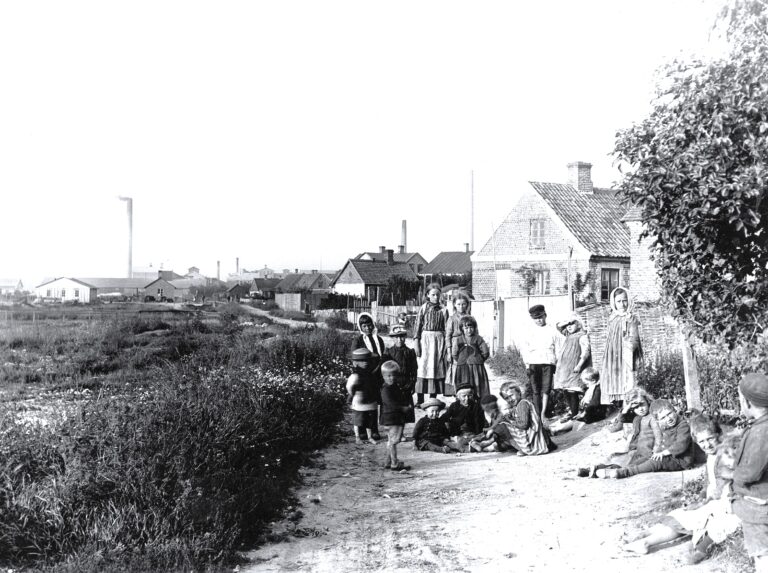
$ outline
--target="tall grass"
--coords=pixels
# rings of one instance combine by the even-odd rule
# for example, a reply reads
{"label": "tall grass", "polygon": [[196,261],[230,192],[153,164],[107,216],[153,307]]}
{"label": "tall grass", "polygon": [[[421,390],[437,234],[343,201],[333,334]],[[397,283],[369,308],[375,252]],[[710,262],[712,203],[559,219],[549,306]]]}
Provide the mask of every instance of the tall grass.
{"label": "tall grass", "polygon": [[196,570],[234,563],[237,548],[252,542],[267,522],[277,516],[286,503],[304,457],[334,437],[346,403],[342,386],[344,365],[339,358],[348,344],[340,332],[329,329],[294,332],[266,329],[199,328],[189,324],[173,324],[167,329],[127,322],[104,325],[100,344],[91,344],[99,365],[111,359],[122,361],[151,351],[152,360],[132,363],[142,375],[126,385],[104,385],[88,399],[55,410],[59,416],[39,417],[11,401],[0,405],[0,563],[59,571]]}

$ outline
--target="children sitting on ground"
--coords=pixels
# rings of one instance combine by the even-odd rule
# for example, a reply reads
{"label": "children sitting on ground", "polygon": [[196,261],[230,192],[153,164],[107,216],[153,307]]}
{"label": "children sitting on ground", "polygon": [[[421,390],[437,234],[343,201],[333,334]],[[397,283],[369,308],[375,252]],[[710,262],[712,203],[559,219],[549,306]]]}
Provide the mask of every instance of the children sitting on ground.
{"label": "children sitting on ground", "polygon": [[453,338],[452,357],[455,370],[454,380],[456,387],[469,384],[476,395],[481,398],[490,394],[490,387],[485,362],[490,354],[487,344],[477,333],[477,321],[471,316],[463,316],[459,322],[462,335]]}
{"label": "children sitting on ground", "polygon": [[483,411],[487,426],[483,433],[479,434],[469,441],[469,451],[474,452],[481,452],[498,451],[498,446],[496,442],[495,427],[501,421],[502,415],[498,404],[498,400],[495,395],[489,394],[480,399],[480,405]]}
{"label": "children sitting on ground", "polygon": [[523,392],[520,386],[513,382],[505,382],[500,389],[501,396],[510,406],[509,412],[503,416],[494,429],[498,445],[500,450],[513,449],[517,451],[517,455],[540,455],[556,449],[533,404],[523,396]]}
{"label": "children sitting on ground", "polygon": [[651,459],[638,463],[635,456],[630,465],[620,468],[611,467],[598,469],[596,473],[596,477],[621,479],[648,472],[674,471],[689,469],[693,463],[694,455],[688,422],[678,414],[673,406],[668,400],[658,399],[651,405],[651,415],[655,417],[661,431],[661,441],[654,443]]}
{"label": "children sitting on ground", "polygon": [[387,453],[384,468],[396,471],[407,470],[411,468],[397,459],[397,445],[402,439],[404,427],[409,414],[413,415],[412,395],[397,381],[400,376],[400,368],[394,360],[389,360],[380,366],[384,382],[381,392],[382,403],[381,408],[380,425],[387,427],[388,434]]}
{"label": "children sitting on ground", "polygon": [[639,539],[625,545],[625,550],[645,555],[656,546],[687,536],[692,536],[690,560],[693,564],[698,563],[707,557],[707,550],[712,544],[724,541],[728,535],[736,531],[741,523],[738,518],[732,511],[730,498],[735,452],[741,436],[734,434],[723,440],[719,425],[706,415],[698,415],[690,421],[692,435],[695,441],[707,456],[706,466],[704,500],[698,504],[677,509],[669,513],[661,522],[644,531]]}
{"label": "children sitting on ground", "polygon": [[367,436],[368,441],[372,444],[377,443],[373,436],[373,429],[377,426],[376,419],[378,411],[379,390],[378,381],[371,371],[371,352],[366,348],[357,348],[350,353],[350,357],[353,367],[353,373],[349,376],[346,386],[347,391],[351,400],[351,408],[353,412],[353,421],[356,443],[361,444],[363,431]]}
{"label": "children sitting on ground", "polygon": [[561,421],[566,421],[579,415],[580,398],[584,395],[584,386],[581,375],[583,370],[591,366],[591,357],[590,340],[577,315],[573,314],[568,319],[557,324],[557,328],[565,337],[557,349],[557,363],[554,377],[553,386],[564,393],[569,410],[565,416],[561,417]]}
{"label": "children sitting on ground", "polygon": [[485,425],[485,418],[483,410],[475,396],[472,388],[466,383],[457,385],[456,394],[456,400],[449,405],[443,417],[447,423],[450,434],[455,440],[458,451],[468,451],[469,441],[482,432]]}
{"label": "children sitting on ground", "polygon": [[601,404],[600,374],[594,367],[587,367],[581,373],[581,381],[584,386],[583,396],[581,396],[580,405],[581,411],[573,418],[580,421],[588,424],[605,419],[605,406]]}
{"label": "children sitting on ground", "polygon": [[450,433],[445,420],[438,414],[446,407],[443,402],[435,398],[431,398],[423,403],[422,407],[427,415],[418,420],[413,431],[414,450],[428,451],[446,453],[458,450],[456,446],[450,439]]}
{"label": "children sitting on ground", "polygon": [[733,479],[733,491],[734,495],[733,508],[735,514],[741,519],[744,538],[744,544],[749,556],[754,559],[756,572],[761,573],[768,571],[768,377],[763,373],[751,373],[744,376],[739,384],[739,397],[742,414],[751,420],[751,425],[746,429],[737,451]]}
{"label": "children sitting on ground", "polygon": [[582,467],[577,470],[577,475],[581,477],[596,477],[596,470],[607,468],[618,468],[624,466],[641,463],[650,459],[654,452],[654,444],[661,444],[661,431],[655,417],[650,415],[650,409],[654,399],[643,389],[638,387],[629,391],[625,397],[622,410],[604,430],[609,433],[622,431],[629,425],[625,450],[610,453],[603,462],[587,467]]}
{"label": "children sitting on ground", "polygon": [[[393,338],[394,342],[393,346],[387,349],[386,353],[386,357],[396,362],[400,368],[400,372],[397,382],[401,389],[409,396],[409,402],[413,407],[413,400],[412,396],[415,390],[417,371],[417,362],[414,350],[406,346],[407,331],[406,328],[400,325],[394,325],[388,335]],[[414,410],[412,406],[406,416],[405,423],[415,423],[415,417]]]}

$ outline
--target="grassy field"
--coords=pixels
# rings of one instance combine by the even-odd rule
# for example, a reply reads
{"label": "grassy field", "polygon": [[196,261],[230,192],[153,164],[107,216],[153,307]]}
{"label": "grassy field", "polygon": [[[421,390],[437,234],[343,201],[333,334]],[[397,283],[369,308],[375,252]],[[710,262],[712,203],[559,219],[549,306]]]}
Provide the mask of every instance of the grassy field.
{"label": "grassy field", "polygon": [[344,409],[345,335],[334,329],[293,330],[277,325],[253,326],[238,305],[223,306],[212,311],[169,311],[166,306],[112,305],[98,308],[13,309],[0,317],[0,507],[0,565],[51,571],[154,571],[225,570],[237,561],[238,550],[253,544],[267,523],[285,509],[301,463],[335,436]]}

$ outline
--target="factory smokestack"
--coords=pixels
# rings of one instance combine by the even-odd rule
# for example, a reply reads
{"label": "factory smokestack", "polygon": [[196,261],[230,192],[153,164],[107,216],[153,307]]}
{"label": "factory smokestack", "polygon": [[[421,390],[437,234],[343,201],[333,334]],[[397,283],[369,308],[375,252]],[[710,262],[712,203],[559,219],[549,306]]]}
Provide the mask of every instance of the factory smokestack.
{"label": "factory smokestack", "polygon": [[402,245],[404,249],[404,252],[408,252],[407,245],[407,227],[406,220],[402,220],[402,225],[401,240],[400,245]]}
{"label": "factory smokestack", "polygon": [[128,262],[127,277],[132,279],[132,209],[133,199],[130,197],[119,196],[118,199],[127,203],[128,227]]}
{"label": "factory smokestack", "polygon": [[220,280],[220,260],[217,260],[217,274],[216,276],[217,280]]}
{"label": "factory smokestack", "polygon": [[238,256],[236,259],[236,273],[239,277],[240,274],[239,259],[239,257]]}

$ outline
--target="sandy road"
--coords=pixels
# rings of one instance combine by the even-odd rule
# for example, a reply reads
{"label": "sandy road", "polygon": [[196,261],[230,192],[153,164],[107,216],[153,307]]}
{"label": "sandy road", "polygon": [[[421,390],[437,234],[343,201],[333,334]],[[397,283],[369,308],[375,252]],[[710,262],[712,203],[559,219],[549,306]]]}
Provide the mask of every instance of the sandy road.
{"label": "sandy road", "polygon": [[[574,468],[596,458],[613,445],[604,443],[607,434],[592,426],[578,432],[555,437],[560,449],[547,455],[532,458],[493,453],[452,455],[413,451],[409,441],[401,449],[403,459],[413,470],[397,474],[380,468],[385,454],[384,445],[355,445],[351,438],[322,452],[315,467],[304,470],[304,484],[297,492],[303,517],[275,524],[275,531],[294,531],[281,543],[269,543],[248,554],[253,564],[241,569],[250,573],[286,571],[341,572],[372,571],[520,571],[563,572],[687,571],[736,573],[726,565],[710,561],[694,566],[687,565],[688,544],[682,543],[641,557],[618,550],[622,537],[636,535],[645,524],[656,522],[666,493],[701,474],[702,468],[683,473],[647,474],[623,481],[576,478]],[[492,389],[497,390],[500,381],[492,379]]]}

